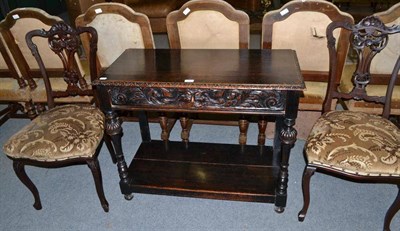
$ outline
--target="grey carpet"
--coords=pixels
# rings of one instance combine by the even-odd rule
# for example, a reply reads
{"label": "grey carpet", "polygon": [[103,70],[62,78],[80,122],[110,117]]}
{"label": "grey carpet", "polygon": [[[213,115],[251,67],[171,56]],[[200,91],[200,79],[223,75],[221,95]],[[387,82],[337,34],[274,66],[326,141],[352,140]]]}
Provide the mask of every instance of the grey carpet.
{"label": "grey carpet", "polygon": [[[305,141],[298,141],[292,151],[289,169],[288,203],[285,212],[281,214],[275,213],[272,204],[227,201],[152,195],[136,194],[132,201],[126,201],[119,191],[117,167],[112,162],[107,150],[104,146],[99,157],[103,175],[105,193],[110,205],[110,213],[103,212],[97,197],[93,180],[89,168],[83,165],[56,169],[45,169],[27,166],[27,173],[35,183],[41,195],[43,208],[40,212],[32,208],[33,198],[30,192],[17,178],[12,168],[12,162],[2,153],[0,157],[0,230],[199,230],[331,230],[368,231],[382,230],[383,220],[386,211],[398,190],[394,185],[363,184],[349,182],[319,173],[313,176],[311,183],[311,204],[305,221],[301,223],[297,221],[297,214],[302,205],[301,176],[304,166],[302,150]],[[238,127],[194,125],[191,134],[191,141],[222,142],[237,143]],[[127,162],[130,162],[139,145],[140,135],[137,123],[125,123],[123,142]],[[11,119],[0,127],[0,144],[3,145],[6,139],[30,121],[22,119]],[[249,134],[249,144],[256,144],[256,126],[251,124]],[[400,230],[400,213],[392,222],[392,230]],[[156,124],[151,125],[153,138],[158,138],[160,130]],[[172,132],[171,140],[179,140],[179,125]]]}

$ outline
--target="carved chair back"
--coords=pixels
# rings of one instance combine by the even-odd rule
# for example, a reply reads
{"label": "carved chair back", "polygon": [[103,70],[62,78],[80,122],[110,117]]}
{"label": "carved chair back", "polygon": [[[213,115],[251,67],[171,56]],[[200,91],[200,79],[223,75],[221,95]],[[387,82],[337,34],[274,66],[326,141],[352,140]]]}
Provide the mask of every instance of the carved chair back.
{"label": "carved chair back", "polygon": [[[386,86],[389,81],[392,71],[398,56],[400,55],[400,34],[392,34],[385,48],[375,56],[370,65],[370,73],[374,75],[374,77],[369,84],[368,91],[377,95],[385,95],[386,91]],[[386,11],[373,14],[378,18],[387,26],[396,25],[400,25],[400,3],[396,4]],[[347,108],[354,110],[374,113],[379,115],[382,111],[382,105],[363,101],[349,100],[346,104]],[[396,115],[400,115],[400,78],[396,82],[395,90],[392,96],[391,110],[391,114]],[[352,76],[355,66],[351,66],[351,69],[348,70],[343,74],[340,87],[342,92],[349,92],[353,87]]]}
{"label": "carved chair back", "polygon": [[[98,36],[98,49],[97,56],[99,64],[98,69],[104,69],[111,65],[126,49],[130,48],[153,49],[155,48],[150,22],[147,16],[141,13],[136,12],[130,7],[124,4],[116,3],[101,3],[92,6],[83,14],[77,17],[75,23],[77,27],[90,26],[96,29]],[[87,34],[81,36],[83,45],[88,56],[89,54],[89,42],[90,38],[89,38]]]}
{"label": "carved chair back", "polygon": [[184,4],[179,10],[169,13],[167,17],[167,29],[170,47],[174,49],[202,49],[206,48],[211,49],[247,49],[249,46],[249,17],[245,12],[235,9],[228,2],[217,0],[192,0]]}
{"label": "carved chair back", "polygon": [[[63,22],[56,22],[48,31],[44,30],[34,30],[27,33],[26,38],[26,42],[39,67],[45,84],[47,96],[47,101],[49,108],[53,108],[55,105],[55,98],[74,96],[81,96],[92,95],[93,92],[84,78],[80,75],[78,66],[75,60],[76,54],[80,46],[80,34],[85,33],[90,34],[90,74],[93,79],[96,75],[96,60],[95,60],[97,48],[97,34],[95,29],[90,27],[80,27],[76,29]],[[48,42],[48,46],[61,62],[63,66],[63,76],[64,80],[67,84],[67,90],[62,90],[54,89],[50,80],[47,68],[42,57],[42,52],[39,51],[35,42],[33,40],[37,37],[46,38]]]}
{"label": "carved chair back", "polygon": [[[300,110],[321,110],[325,95],[328,78],[329,66],[329,54],[326,45],[326,29],[329,24],[334,21],[342,21],[350,23],[354,22],[353,17],[349,14],[341,11],[333,4],[327,1],[317,0],[303,1],[299,0],[295,0],[289,2],[277,10],[271,11],[266,13],[263,18],[262,29],[262,43],[261,45],[263,49],[292,49],[296,51],[303,76],[306,82],[307,89],[304,93],[304,97],[300,98]],[[338,54],[338,70],[342,70],[345,64],[348,48],[348,39],[349,33],[344,30],[338,30],[333,33],[337,39]],[[337,82],[340,78],[341,72],[338,71]]]}
{"label": "carved chair back", "polygon": [[[5,42],[11,53],[23,78],[27,81],[30,88],[33,89],[30,94],[35,105],[36,109],[39,113],[45,110],[44,104],[47,103],[46,88],[45,88],[40,69],[25,41],[25,36],[30,30],[40,29],[49,30],[52,25],[63,20],[58,17],[49,15],[43,10],[35,8],[19,8],[10,12],[0,24],[0,29]],[[63,64],[54,52],[49,48],[47,40],[39,37],[36,37],[35,42],[40,53],[43,61],[46,66],[48,75],[53,83],[53,88],[64,90],[68,86],[62,78],[64,70]],[[61,103],[89,103],[93,101],[92,97],[71,97],[57,100]],[[77,53],[74,58],[79,70],[78,74],[90,81],[91,76],[85,73],[79,59]]]}
{"label": "carved chair back", "polygon": [[[376,17],[371,16],[364,19],[356,25],[344,22],[333,22],[328,26],[327,31],[328,46],[330,57],[330,79],[328,85],[326,100],[324,103],[324,111],[328,111],[331,109],[332,99],[350,100],[348,99],[362,100],[375,103],[384,104],[383,117],[388,118],[390,114],[391,104],[391,100],[395,83],[398,76],[400,61],[400,55],[397,56],[395,66],[392,70],[390,80],[387,86],[386,94],[383,96],[369,94],[367,90],[368,86],[375,77],[370,71],[371,63],[375,56],[381,52],[387,45],[389,41],[389,36],[400,33],[400,25],[395,25],[388,27]],[[335,46],[336,40],[332,32],[338,28],[341,28],[351,32],[350,39],[350,45],[357,55],[357,66],[355,71],[352,76],[352,80],[354,85],[353,89],[349,92],[341,92],[338,87],[336,80],[338,70],[337,65],[338,60],[337,55],[337,50]]]}

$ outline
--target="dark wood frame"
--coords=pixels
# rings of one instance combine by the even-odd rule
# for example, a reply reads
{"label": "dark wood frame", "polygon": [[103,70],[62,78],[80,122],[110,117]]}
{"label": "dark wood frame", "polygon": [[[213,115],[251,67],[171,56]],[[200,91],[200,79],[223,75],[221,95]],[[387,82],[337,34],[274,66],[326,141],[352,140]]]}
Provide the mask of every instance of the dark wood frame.
{"label": "dark wood frame", "polygon": [[[238,49],[218,50],[213,49],[207,50],[195,49],[147,50],[131,49],[124,52],[103,74],[104,79],[93,82],[97,89],[101,108],[106,116],[106,132],[110,135],[115,148],[121,191],[129,201],[134,192],[235,200],[267,202],[274,203],[276,212],[283,212],[286,205],[288,176],[288,163],[290,150],[295,142],[297,132],[293,127],[297,115],[298,99],[304,85],[294,51],[278,51]],[[147,117],[145,111],[152,111],[190,113],[241,114],[269,115],[276,119],[276,129],[273,148],[262,145],[241,145],[217,144],[168,141],[156,141],[151,139]],[[124,111],[140,111],[139,120],[142,142],[130,166],[126,163],[121,144],[122,130],[120,115]],[[241,63],[235,67],[240,68],[232,75],[223,71],[211,76],[203,66],[209,66],[210,59],[201,57],[212,57],[220,51],[226,57],[238,56]],[[182,70],[182,57],[188,58],[187,63],[197,60],[200,64],[201,74],[196,68],[196,81],[192,83],[185,82],[187,73]],[[197,165],[213,177],[210,184],[200,186],[193,175]],[[146,57],[147,64],[143,74],[141,70],[135,71],[133,64],[135,57]],[[277,67],[269,64],[271,56],[277,62],[286,61],[283,66]],[[227,60],[219,57],[221,66],[231,67]],[[243,185],[232,191],[232,185]],[[234,155],[239,160],[231,160]],[[230,97],[236,95],[238,100]]]}
{"label": "dark wood frame", "polygon": [[[77,78],[76,64],[74,61],[74,55],[77,51],[80,45],[78,36],[82,33],[91,33],[91,38],[90,45],[92,58],[94,57],[97,49],[97,33],[93,28],[87,27],[74,29],[63,22],[58,22],[51,27],[49,31],[41,30],[34,30],[29,32],[26,36],[26,41],[39,65],[45,83],[49,108],[55,108],[54,98],[59,97],[65,97],[71,95],[82,95],[86,93],[92,93],[92,90],[88,91],[84,83]],[[103,143],[103,139],[91,157],[70,159],[53,161],[48,161],[50,162],[21,158],[14,158],[10,157],[13,161],[14,170],[17,176],[21,181],[32,193],[35,199],[34,208],[40,210],[42,207],[39,193],[36,187],[27,175],[25,171],[25,165],[31,165],[41,167],[53,168],[67,166],[73,164],[79,164],[86,163],[91,170],[95,183],[97,193],[102,206],[105,212],[109,212],[109,206],[104,194],[100,166],[97,157]],[[48,75],[36,45],[33,43],[32,38],[37,36],[48,38],[50,47],[60,58],[65,66],[64,78],[68,85],[67,91],[63,92],[57,91],[53,93]],[[93,58],[90,61],[90,70],[92,75],[96,76],[96,60]],[[84,87],[81,92],[80,87]]]}
{"label": "dark wood frame", "polygon": [[[400,25],[390,27],[386,27],[377,17],[370,16],[362,20],[356,25],[346,22],[332,22],[327,29],[328,46],[330,55],[330,75],[327,92],[323,108],[324,112],[331,111],[332,99],[344,100],[355,99],[384,104],[382,117],[388,119],[390,114],[390,107],[391,98],[395,84],[400,68],[400,55],[398,58],[392,73],[390,81],[388,85],[386,95],[382,97],[380,96],[369,96],[366,91],[366,87],[374,76],[370,74],[369,69],[371,61],[375,55],[385,48],[388,38],[390,34],[400,33]],[[299,222],[304,220],[309,206],[310,198],[310,178],[316,171],[323,172],[349,180],[359,182],[384,183],[389,183],[396,184],[399,190],[396,198],[388,210],[385,217],[383,230],[387,231],[390,230],[390,224],[393,217],[400,210],[400,177],[392,176],[363,176],[350,173],[326,166],[307,163],[303,175],[303,180],[302,184],[304,205],[298,216]],[[337,51],[334,44],[336,40],[333,36],[333,31],[338,28],[341,28],[351,32],[351,37],[350,42],[353,48],[357,51],[358,57],[357,68],[353,75],[354,87],[352,91],[348,93],[343,93],[338,90],[338,84],[336,80],[337,72]]]}
{"label": "dark wood frame", "polygon": [[219,12],[232,21],[236,21],[239,25],[239,49],[248,49],[249,45],[250,31],[250,21],[249,17],[245,12],[238,10],[234,8],[228,3],[224,1],[202,0],[193,0],[184,4],[179,10],[169,13],[166,20],[168,37],[171,49],[181,49],[180,38],[178,29],[177,22],[184,20],[188,16],[183,13],[186,8],[189,8],[191,12],[206,10],[210,10]]}

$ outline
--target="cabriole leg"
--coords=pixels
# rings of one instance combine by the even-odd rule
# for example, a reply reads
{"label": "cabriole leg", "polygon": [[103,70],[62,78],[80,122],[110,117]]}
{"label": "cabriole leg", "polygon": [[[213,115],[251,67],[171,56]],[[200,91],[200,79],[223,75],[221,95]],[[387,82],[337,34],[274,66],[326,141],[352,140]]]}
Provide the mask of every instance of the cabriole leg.
{"label": "cabriole leg", "polygon": [[298,216],[298,220],[302,222],[305,218],[309,206],[310,198],[310,180],[311,176],[315,173],[316,169],[316,168],[308,166],[304,169],[302,181],[303,199],[303,207],[299,213]]}
{"label": "cabriole leg", "polygon": [[13,163],[13,167],[15,172],[17,176],[21,181],[32,193],[34,197],[35,201],[34,205],[33,206],[35,209],[40,210],[42,209],[41,201],[40,198],[39,193],[36,187],[27,175],[24,168],[25,165],[22,163],[18,161],[14,161]]}

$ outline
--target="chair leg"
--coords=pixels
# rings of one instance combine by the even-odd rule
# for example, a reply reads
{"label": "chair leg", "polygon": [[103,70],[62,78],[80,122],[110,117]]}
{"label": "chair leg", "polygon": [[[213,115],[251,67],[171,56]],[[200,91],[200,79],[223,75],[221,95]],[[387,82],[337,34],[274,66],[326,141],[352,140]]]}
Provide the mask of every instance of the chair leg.
{"label": "chair leg", "polygon": [[309,205],[310,199],[310,180],[311,176],[315,173],[316,169],[315,167],[306,166],[306,168],[304,169],[302,181],[303,199],[303,207],[299,213],[298,215],[298,219],[300,222],[304,221]]}
{"label": "chair leg", "polygon": [[395,200],[390,207],[387,212],[385,216],[384,223],[384,231],[390,231],[390,224],[392,220],[392,219],[396,213],[400,210],[400,185],[398,185],[398,192],[397,196]]}
{"label": "chair leg", "polygon": [[91,159],[86,161],[89,167],[90,168],[95,182],[96,190],[102,206],[105,212],[108,212],[109,210],[109,205],[105,197],[103,187],[101,172],[99,163],[97,159]]}
{"label": "chair leg", "polygon": [[34,205],[33,206],[35,209],[40,210],[42,209],[41,201],[40,198],[39,193],[36,187],[27,175],[24,168],[25,165],[22,162],[18,161],[13,161],[13,167],[15,172],[17,176],[20,180],[32,193],[34,197],[35,201]]}

